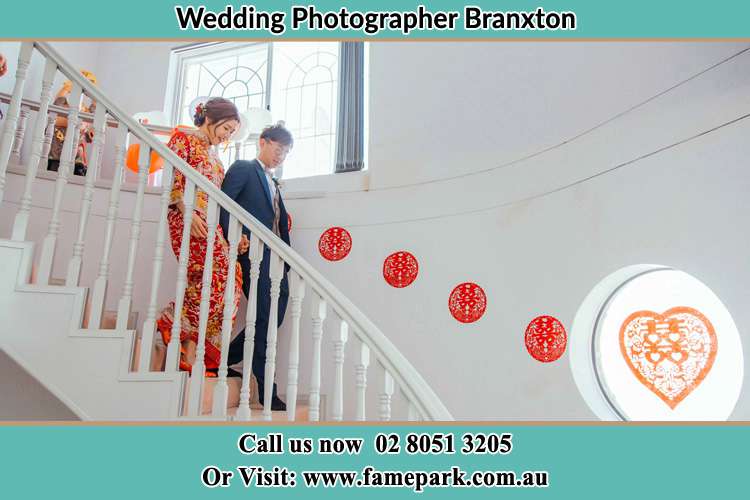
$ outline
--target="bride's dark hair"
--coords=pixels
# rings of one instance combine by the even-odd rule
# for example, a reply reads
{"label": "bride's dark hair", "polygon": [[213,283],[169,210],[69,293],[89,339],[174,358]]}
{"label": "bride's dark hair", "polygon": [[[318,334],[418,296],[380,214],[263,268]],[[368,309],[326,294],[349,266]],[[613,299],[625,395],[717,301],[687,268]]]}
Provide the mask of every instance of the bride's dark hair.
{"label": "bride's dark hair", "polygon": [[233,120],[240,121],[239,114],[237,108],[231,100],[219,97],[214,97],[209,99],[204,103],[199,104],[194,111],[193,121],[196,127],[200,127],[209,119],[212,125],[215,127],[229,120]]}

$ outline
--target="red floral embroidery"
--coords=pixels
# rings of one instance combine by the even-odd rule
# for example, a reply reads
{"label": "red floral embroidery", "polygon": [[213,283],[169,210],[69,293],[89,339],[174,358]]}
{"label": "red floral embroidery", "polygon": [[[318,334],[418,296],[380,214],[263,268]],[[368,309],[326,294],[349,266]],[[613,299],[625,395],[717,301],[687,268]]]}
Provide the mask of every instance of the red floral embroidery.
{"label": "red floral embroidery", "polygon": [[[208,321],[206,332],[206,368],[215,368],[219,366],[221,347],[221,332],[223,319],[224,295],[228,280],[229,248],[222,232],[221,226],[217,225],[214,247]],[[207,239],[190,236],[189,253],[187,268],[187,281],[180,321],[181,325],[180,340],[191,339],[197,342],[204,265],[207,249]],[[210,154],[207,142],[196,133],[187,133],[178,130],[173,135],[168,144],[171,149],[214,184],[220,187],[224,176],[224,170],[218,158]],[[170,239],[174,254],[179,259],[180,248],[184,224],[182,215],[176,207],[171,207],[168,216]],[[174,317],[174,300],[162,312],[157,321],[157,328],[161,332],[165,343],[169,343]],[[179,171],[175,170],[171,196],[172,203],[182,200],[185,187],[185,177]],[[235,288],[232,320],[234,321],[237,311],[242,290],[242,276],[240,264],[235,264]],[[193,217],[200,217],[205,223],[208,198],[207,194],[199,190],[197,194]]]}

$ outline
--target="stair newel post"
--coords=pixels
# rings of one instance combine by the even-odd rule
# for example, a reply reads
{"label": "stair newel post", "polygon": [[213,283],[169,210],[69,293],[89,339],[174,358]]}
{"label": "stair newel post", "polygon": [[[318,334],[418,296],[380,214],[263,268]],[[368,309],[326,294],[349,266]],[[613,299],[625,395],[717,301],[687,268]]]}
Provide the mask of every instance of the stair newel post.
{"label": "stair newel post", "polygon": [[165,366],[165,371],[178,371],[179,364],[181,324],[185,290],[187,285],[187,265],[189,259],[192,217],[197,216],[193,212],[195,200],[195,184],[186,176],[183,197],[184,212],[183,217],[183,228],[179,254],[173,317],[170,340],[168,345]]}
{"label": "stair newel post", "polygon": [[124,124],[119,123],[116,134],[115,155],[115,172],[112,183],[107,214],[107,224],[105,232],[102,256],[99,267],[99,271],[92,290],[88,327],[93,330],[100,327],[104,309],[109,275],[110,261],[112,245],[115,233],[123,171],[125,163],[125,156],[127,147],[129,131]]}
{"label": "stair newel post", "polygon": [[22,42],[20,49],[17,68],[15,78],[16,78],[8,110],[3,121],[2,135],[0,135],[0,201],[4,200],[4,192],[6,181],[6,173],[16,129],[18,123],[25,82],[34,46],[33,42]]}
{"label": "stair newel post", "polygon": [[160,210],[158,222],[156,243],[153,266],[151,276],[151,288],[147,316],[142,328],[139,365],[139,372],[149,371],[154,333],[155,329],[159,285],[164,257],[164,249],[168,225],[167,218],[171,194],[172,184],[173,166],[165,160],[162,177],[162,192],[160,196]]}
{"label": "stair newel post", "polygon": [[195,360],[192,367],[189,398],[188,415],[195,416],[200,415],[205,373],[205,355],[206,351],[205,342],[206,338],[212,285],[214,248],[218,218],[218,207],[215,200],[209,198],[207,209],[207,224],[208,232],[206,242],[206,252],[202,280],[199,321],[199,329]]}
{"label": "stair newel post", "polygon": [[296,417],[296,405],[298,390],[299,366],[299,337],[302,303],[305,292],[305,284],[303,279],[294,270],[289,273],[292,330],[289,347],[288,386],[287,387],[287,415],[289,421],[294,421]]}
{"label": "stair newel post", "polygon": [[227,273],[227,282],[224,295],[224,305],[221,338],[221,352],[217,383],[214,389],[213,406],[213,416],[226,416],[227,412],[228,388],[227,382],[229,341],[231,337],[235,307],[236,268],[238,249],[241,233],[241,227],[235,216],[230,214],[228,225],[229,247],[229,259]]}
{"label": "stair newel post", "polygon": [[40,262],[37,280],[38,284],[48,284],[52,274],[57,241],[61,226],[60,214],[65,187],[67,186],[69,176],[72,174],[80,140],[79,127],[79,111],[82,92],[82,87],[73,81],[67,125],[55,186],[52,215],[48,227],[48,233],[43,242],[40,257]]}
{"label": "stair newel post", "polygon": [[[43,75],[39,109],[36,119],[32,139],[32,146],[24,181],[24,189],[19,210],[15,216],[11,239],[18,241],[25,241],[31,209],[33,184],[42,158],[46,164],[51,144],[51,138],[54,131],[54,122],[56,118],[56,113],[49,117],[47,115],[51,97],[53,81],[57,70],[57,66],[52,59],[47,59]],[[49,118],[53,119],[50,124]]]}
{"label": "stair newel post", "polygon": [[319,421],[320,417],[321,366],[321,353],[323,330],[323,323],[326,317],[327,311],[326,301],[316,293],[313,298],[312,311],[312,338],[313,342],[312,357],[312,372],[310,384],[309,407],[309,421]]}
{"label": "stair newel post", "polygon": [[383,368],[383,380],[382,391],[380,395],[379,416],[381,421],[391,421],[391,402],[394,391],[394,379],[385,366]]}
{"label": "stair newel post", "polygon": [[285,265],[283,260],[274,252],[270,250],[269,277],[271,282],[270,293],[271,300],[267,333],[266,360],[264,374],[264,387],[263,418],[268,421],[272,420],[272,405],[273,387],[275,378],[278,325],[278,308],[281,286]]}
{"label": "stair newel post", "polygon": [[333,396],[332,413],[332,421],[343,421],[343,388],[345,352],[345,346],[348,339],[349,326],[344,320],[340,320],[339,325],[334,338],[334,348],[333,352],[335,371],[335,383]]}
{"label": "stair newel post", "polygon": [[21,154],[28,120],[30,113],[30,108],[27,106],[22,106],[19,114],[19,118],[11,153],[11,160],[17,164],[21,164]]}
{"label": "stair newel post", "polygon": [[139,149],[138,164],[138,180],[135,205],[131,226],[129,248],[126,274],[121,297],[118,306],[116,325],[116,330],[123,330],[127,329],[129,316],[131,311],[134,282],[134,275],[139,243],[142,227],[143,208],[145,192],[150,164],[150,147],[142,142]]}
{"label": "stair newel post", "polygon": [[355,419],[358,421],[362,421],[366,420],[366,400],[367,378],[367,372],[370,361],[370,350],[366,343],[363,340],[360,344],[360,350],[356,366],[355,364],[356,378],[357,397],[356,414]]}
{"label": "stair newel post", "polygon": [[249,421],[251,417],[250,398],[250,385],[252,374],[252,361],[254,352],[255,330],[257,315],[257,303],[258,283],[260,275],[260,268],[264,253],[264,243],[256,235],[251,235],[249,251],[250,267],[250,282],[246,314],[245,329],[245,336],[243,346],[243,374],[240,393],[240,400],[237,415],[238,420]]}
{"label": "stair newel post", "polygon": [[[95,112],[93,125],[94,135],[92,149],[90,157],[91,158],[90,167],[87,172],[86,180],[82,202],[78,227],[77,239],[73,247],[73,254],[68,266],[66,281],[66,286],[78,286],[82,264],[82,260],[87,226],[92,204],[94,188],[94,181],[97,176],[100,156],[103,143],[103,135],[105,131],[106,109],[102,106],[98,106]],[[32,157],[32,164],[38,163]]]}

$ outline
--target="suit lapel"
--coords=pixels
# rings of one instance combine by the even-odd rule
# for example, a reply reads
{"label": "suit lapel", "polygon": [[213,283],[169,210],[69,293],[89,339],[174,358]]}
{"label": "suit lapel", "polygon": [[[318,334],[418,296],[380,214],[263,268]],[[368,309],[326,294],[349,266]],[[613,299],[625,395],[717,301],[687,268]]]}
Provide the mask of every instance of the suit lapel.
{"label": "suit lapel", "polygon": [[267,178],[264,171],[260,164],[257,160],[254,160],[255,168],[256,173],[263,188],[266,195],[266,199],[272,212],[273,210],[273,202],[268,184]]}

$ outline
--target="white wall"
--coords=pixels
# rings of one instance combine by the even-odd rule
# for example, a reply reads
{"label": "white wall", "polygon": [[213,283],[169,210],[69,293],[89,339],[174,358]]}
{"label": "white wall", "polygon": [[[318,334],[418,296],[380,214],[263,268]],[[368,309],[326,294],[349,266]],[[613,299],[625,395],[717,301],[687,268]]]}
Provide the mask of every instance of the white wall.
{"label": "white wall", "polygon": [[[745,121],[566,190],[529,201],[517,201],[555,189],[706,130],[750,111],[750,55],[746,54],[565,146],[516,165],[445,182],[422,182],[490,168],[563,141],[668,88],[739,50],[737,44],[372,44],[371,65],[370,191],[288,202],[297,224],[292,236],[296,248],[352,297],[417,367],[458,418],[576,419],[593,417],[573,383],[566,356],[552,365],[535,362],[524,350],[523,333],[528,321],[540,314],[556,315],[568,328],[581,300],[600,279],[619,268],[636,263],[659,263],[683,269],[707,283],[727,305],[743,334],[746,360],[750,352],[746,256],[750,241],[740,229],[746,224],[748,135],[750,127]],[[476,324],[460,325],[448,314],[447,301],[451,288],[462,281],[476,281],[488,292],[488,313]],[[411,287],[397,291],[384,283],[380,271],[385,256],[398,249],[411,250],[420,260],[420,277]],[[327,263],[317,256],[316,241],[323,229],[336,224],[349,228],[355,241],[352,255],[340,263]],[[747,383],[733,417],[742,420],[750,414],[750,395]],[[387,189],[402,184],[423,181],[417,186]],[[444,48],[451,56],[441,66]]]}
{"label": "white wall", "polygon": [[[622,267],[640,262],[670,265],[693,274],[713,289],[729,308],[742,334],[748,360],[750,346],[746,257],[750,241],[740,228],[746,226],[750,126],[744,120],[557,193],[544,194],[700,133],[750,111],[750,54],[742,55],[557,148],[503,168],[496,167],[563,142],[668,89],[740,50],[741,44],[714,43],[371,43],[369,189],[294,199],[293,190],[326,190],[331,179],[289,181],[287,204],[294,218],[293,246],[362,308],[426,378],[457,419],[594,419],[575,387],[566,356],[552,364],[540,364],[525,353],[523,331],[531,318],[544,313],[558,317],[568,329],[580,302],[601,278]],[[102,85],[129,113],[157,107],[164,94],[164,79],[154,74],[145,86],[143,76],[163,67],[169,43],[100,43],[97,69]],[[447,310],[448,293],[462,281],[475,281],[488,292],[488,311],[479,322],[465,326],[454,321]],[[420,276],[412,286],[397,291],[382,281],[382,259],[399,249],[410,250],[420,261]],[[317,253],[317,241],[323,229],[337,224],[349,228],[355,241],[351,256],[337,264],[324,261]],[[733,418],[750,418],[750,390],[746,384]],[[326,324],[325,359],[332,358],[331,337],[336,321]],[[309,373],[309,346],[303,341],[301,374]],[[286,327],[280,337],[281,366],[286,370]],[[349,341],[347,360],[353,359],[357,342]],[[380,383],[376,369],[370,369],[371,384]],[[154,241],[148,229],[143,244]],[[332,373],[323,380],[329,389]]]}

